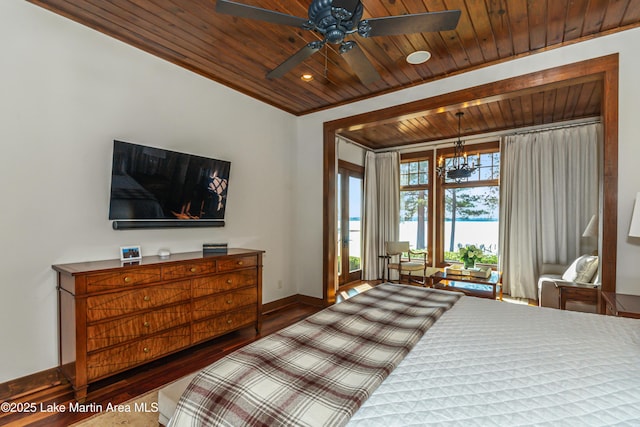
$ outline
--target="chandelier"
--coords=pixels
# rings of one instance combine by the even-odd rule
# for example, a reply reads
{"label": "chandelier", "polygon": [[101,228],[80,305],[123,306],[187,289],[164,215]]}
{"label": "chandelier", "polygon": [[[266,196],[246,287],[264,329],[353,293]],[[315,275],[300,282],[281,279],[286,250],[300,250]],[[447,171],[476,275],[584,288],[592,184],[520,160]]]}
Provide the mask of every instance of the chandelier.
{"label": "chandelier", "polygon": [[[443,156],[440,157],[436,169],[437,175],[442,179],[446,178],[460,182],[462,179],[469,178],[471,175],[477,168],[476,164],[469,165],[467,155],[464,149],[464,144],[460,137],[461,135],[461,119],[465,112],[457,112],[456,115],[458,118],[458,138],[454,145],[454,154],[448,169],[445,166]],[[479,156],[478,158],[478,167],[479,165]]]}

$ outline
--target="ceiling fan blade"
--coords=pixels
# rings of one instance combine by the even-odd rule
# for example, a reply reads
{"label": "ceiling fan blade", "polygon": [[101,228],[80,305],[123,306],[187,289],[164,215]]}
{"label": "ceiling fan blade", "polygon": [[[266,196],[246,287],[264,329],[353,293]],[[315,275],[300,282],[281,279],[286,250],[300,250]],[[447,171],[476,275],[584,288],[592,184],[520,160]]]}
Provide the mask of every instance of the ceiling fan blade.
{"label": "ceiling fan blade", "polygon": [[[362,36],[369,37],[396,35],[443,31],[452,30],[456,28],[461,14],[460,10],[452,10],[454,11],[430,12],[417,14],[403,15],[385,17],[369,19],[360,23],[359,32]],[[361,28],[366,26],[371,27],[364,34],[361,30]]]}
{"label": "ceiling fan blade", "polygon": [[264,9],[227,0],[216,0],[216,11],[223,14],[269,22],[272,23],[296,27],[303,27],[309,20],[302,18],[266,9]]}
{"label": "ceiling fan blade", "polygon": [[343,43],[340,47],[340,52],[350,67],[355,73],[363,84],[368,85],[373,83],[381,79],[381,77],[375,68],[358,45],[352,41]]}
{"label": "ceiling fan blade", "polygon": [[322,42],[316,41],[309,43],[274,69],[265,76],[270,79],[280,78],[306,59],[321,48],[325,44]]}

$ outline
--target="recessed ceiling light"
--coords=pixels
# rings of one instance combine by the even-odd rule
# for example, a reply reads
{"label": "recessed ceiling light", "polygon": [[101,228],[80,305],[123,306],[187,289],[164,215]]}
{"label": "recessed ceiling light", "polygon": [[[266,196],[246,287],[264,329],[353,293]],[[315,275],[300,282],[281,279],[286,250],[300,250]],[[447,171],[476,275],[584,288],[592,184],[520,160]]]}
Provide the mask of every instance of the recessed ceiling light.
{"label": "recessed ceiling light", "polygon": [[431,56],[431,53],[427,51],[415,51],[407,56],[406,61],[411,64],[416,65],[421,64],[429,60]]}
{"label": "recessed ceiling light", "polygon": [[312,81],[314,78],[312,74],[306,73],[301,76],[301,79],[306,82]]}

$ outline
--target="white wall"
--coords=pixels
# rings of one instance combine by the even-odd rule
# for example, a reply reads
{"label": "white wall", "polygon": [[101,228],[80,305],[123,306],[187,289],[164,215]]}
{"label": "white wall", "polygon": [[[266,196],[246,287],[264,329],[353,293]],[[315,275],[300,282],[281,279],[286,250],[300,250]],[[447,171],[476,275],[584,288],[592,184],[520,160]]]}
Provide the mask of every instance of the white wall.
{"label": "white wall", "polygon": [[[264,303],[298,293],[290,273],[291,177],[292,148],[295,136],[295,117],[21,0],[1,0],[0,7],[0,193],[1,276],[0,285],[0,383],[57,366],[57,314],[56,279],[51,264],[117,258],[121,244],[141,244],[143,255],[155,255],[160,247],[169,247],[173,252],[200,251],[203,242],[228,242],[231,246],[264,249]],[[223,228],[114,231],[108,218],[112,139],[118,139],[232,161],[227,210],[227,225]]]}
{"label": "white wall", "polygon": [[359,146],[349,142],[341,138],[337,138],[336,155],[338,159],[343,160],[356,165],[364,167],[365,165],[366,150]]}
{"label": "white wall", "polygon": [[640,87],[637,83],[637,75],[640,68],[640,57],[637,53],[637,47],[640,43],[640,29],[635,29],[545,52],[422,85],[409,89],[301,117],[297,122],[296,177],[294,191],[296,228],[294,234],[294,247],[304,249],[304,257],[295,263],[294,279],[299,285],[300,293],[316,297],[322,296],[322,161],[323,122],[333,120],[422,99],[558,66],[615,53],[620,53],[619,96],[619,175],[618,202],[617,290],[622,293],[640,294],[640,277],[636,265],[640,255],[640,243],[638,239],[630,240],[627,235],[635,195],[640,189],[640,169],[637,165],[640,154],[640,144],[637,140],[637,117],[640,111]]}

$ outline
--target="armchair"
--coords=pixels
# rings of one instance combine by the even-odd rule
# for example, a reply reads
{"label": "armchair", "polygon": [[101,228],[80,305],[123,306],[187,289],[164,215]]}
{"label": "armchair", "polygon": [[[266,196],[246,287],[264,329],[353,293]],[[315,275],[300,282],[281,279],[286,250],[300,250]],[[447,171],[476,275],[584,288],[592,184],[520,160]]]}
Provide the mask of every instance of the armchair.
{"label": "armchair", "polygon": [[539,306],[585,312],[598,312],[598,296],[600,285],[598,271],[598,256],[584,255],[575,260],[570,266],[559,264],[543,264],[538,282]]}
{"label": "armchair", "polygon": [[[390,281],[390,270],[394,270],[398,271],[400,283],[403,274],[409,275],[408,284],[416,283],[427,287],[427,252],[419,252],[411,250],[409,242],[394,242],[390,241],[385,243],[386,258],[387,262],[387,277]],[[419,273],[422,281],[412,278],[412,273]],[[402,260],[402,253],[408,253],[408,260]]]}

